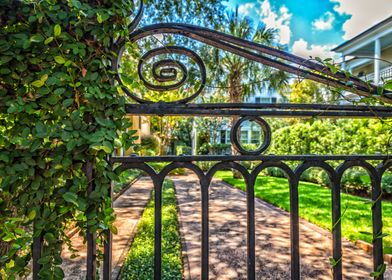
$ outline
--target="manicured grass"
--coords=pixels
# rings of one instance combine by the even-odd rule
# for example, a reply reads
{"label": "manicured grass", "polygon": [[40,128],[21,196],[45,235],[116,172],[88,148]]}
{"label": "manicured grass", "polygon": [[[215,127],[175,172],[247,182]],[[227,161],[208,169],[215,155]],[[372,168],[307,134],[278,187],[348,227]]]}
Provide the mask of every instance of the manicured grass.
{"label": "manicured grass", "polygon": [[[367,242],[372,243],[371,203],[367,199],[343,193],[341,194],[342,232],[343,237],[353,241],[358,240],[363,240]],[[331,198],[331,190],[313,183],[304,182],[300,182],[299,187],[299,216],[321,227],[331,231],[332,227]],[[283,178],[258,176],[255,186],[255,195],[260,198],[284,210],[289,211],[290,204],[289,197],[289,189],[287,180]],[[392,234],[392,203],[383,201],[383,233]],[[243,179],[234,179],[231,171],[219,171],[216,176],[230,184],[239,188],[245,191],[245,184]],[[383,238],[384,246],[384,253],[392,253],[392,236],[389,235]]]}
{"label": "manicured grass", "polygon": [[[166,180],[163,187],[162,198],[162,275],[162,279],[173,280],[177,279],[182,280],[182,275],[181,242],[179,231],[179,224],[177,218],[176,200],[173,182]],[[148,204],[143,214],[139,223],[136,235],[124,264],[120,279],[148,280],[153,279],[154,245],[154,196],[152,193],[152,198]]]}

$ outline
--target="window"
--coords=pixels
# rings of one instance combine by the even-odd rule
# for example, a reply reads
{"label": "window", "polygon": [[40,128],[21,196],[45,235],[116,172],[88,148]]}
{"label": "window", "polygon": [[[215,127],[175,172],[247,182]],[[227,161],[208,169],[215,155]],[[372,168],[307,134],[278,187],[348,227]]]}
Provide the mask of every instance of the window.
{"label": "window", "polygon": [[220,143],[222,144],[226,144],[227,139],[226,138],[226,130],[221,130],[220,133]]}
{"label": "window", "polygon": [[260,144],[260,140],[261,140],[260,138],[261,134],[260,136],[260,131],[258,130],[252,130],[251,137],[251,144],[261,145]]}
{"label": "window", "polygon": [[260,97],[256,97],[255,99],[255,103],[261,103],[261,98]]}
{"label": "window", "polygon": [[271,98],[269,97],[262,97],[261,99],[261,103],[271,103]]}
{"label": "window", "polygon": [[248,143],[248,131],[246,131],[242,130],[241,133],[240,138],[240,142],[243,143]]}

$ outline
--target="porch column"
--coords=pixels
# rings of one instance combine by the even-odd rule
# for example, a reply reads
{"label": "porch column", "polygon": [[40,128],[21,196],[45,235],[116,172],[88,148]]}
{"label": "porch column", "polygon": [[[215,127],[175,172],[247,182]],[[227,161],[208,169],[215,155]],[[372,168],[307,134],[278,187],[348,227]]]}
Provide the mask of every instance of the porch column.
{"label": "porch column", "polygon": [[341,68],[342,70],[346,70],[346,63],[345,56],[343,53],[341,56],[342,61],[341,64]]}
{"label": "porch column", "polygon": [[374,82],[377,86],[379,84],[380,80],[380,66],[381,48],[380,40],[378,37],[375,41],[374,50]]}
{"label": "porch column", "polygon": [[192,155],[196,155],[197,153],[197,130],[195,120],[193,120],[192,123],[191,141],[192,149]]}

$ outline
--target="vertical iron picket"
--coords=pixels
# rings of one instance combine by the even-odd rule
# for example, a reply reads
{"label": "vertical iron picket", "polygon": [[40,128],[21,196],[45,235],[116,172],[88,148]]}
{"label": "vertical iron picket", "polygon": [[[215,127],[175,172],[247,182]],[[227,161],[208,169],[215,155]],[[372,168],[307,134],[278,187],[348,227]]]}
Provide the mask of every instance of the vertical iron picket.
{"label": "vertical iron picket", "polygon": [[[38,262],[38,261],[41,257],[42,253],[43,240],[43,236],[42,234],[38,236],[33,238],[32,253],[33,264],[32,273],[33,280],[38,280],[39,278],[39,272],[41,268],[41,266]],[[34,227],[35,229],[35,224]]]}
{"label": "vertical iron picket", "polygon": [[201,251],[201,279],[208,280],[209,274],[209,186],[210,182],[209,182],[204,179],[200,180],[201,192],[201,210],[202,227],[201,232],[202,230]]}
{"label": "vertical iron picket", "polygon": [[333,253],[333,261],[334,259],[333,268],[333,280],[342,280],[342,251],[341,228],[341,210],[340,187],[340,179],[336,175],[331,178],[332,190],[331,194],[332,196],[332,231]]}
{"label": "vertical iron picket", "polygon": [[[375,273],[380,267],[380,266],[384,264],[383,255],[383,251],[382,228],[382,201],[381,197],[382,193],[381,186],[381,179],[378,173],[372,181],[372,217],[373,239],[373,264]],[[383,274],[379,276],[374,278],[378,280],[384,280]]]}
{"label": "vertical iron picket", "polygon": [[299,179],[296,174],[295,178],[289,180],[290,196],[290,230],[291,252],[291,280],[300,280],[300,263],[299,240],[299,215],[298,210],[299,212],[298,199],[298,187]]}
{"label": "vertical iron picket", "polygon": [[255,280],[255,205],[254,190],[255,180],[250,179],[245,177],[246,182],[247,214],[247,278],[250,280]]}
{"label": "vertical iron picket", "polygon": [[[103,280],[110,280],[113,278],[111,277],[112,271],[112,234],[110,230],[105,230],[106,238],[107,238],[104,242],[104,246],[103,267]],[[109,196],[112,200],[113,194],[113,181],[110,186],[109,192]],[[113,203],[112,206],[113,208]]]}
{"label": "vertical iron picket", "polygon": [[[96,261],[96,232],[91,232],[91,228],[88,228],[87,231],[87,280],[95,280],[96,278],[96,270],[97,266]],[[89,194],[94,191],[93,168],[93,164],[90,160],[86,164],[86,176],[88,181],[88,185],[87,194]]]}
{"label": "vertical iron picket", "polygon": [[162,260],[161,256],[162,236],[161,237],[162,229],[162,189],[164,181],[164,178],[156,179],[158,178],[153,178],[154,188],[154,245],[154,280],[161,280],[161,262]]}

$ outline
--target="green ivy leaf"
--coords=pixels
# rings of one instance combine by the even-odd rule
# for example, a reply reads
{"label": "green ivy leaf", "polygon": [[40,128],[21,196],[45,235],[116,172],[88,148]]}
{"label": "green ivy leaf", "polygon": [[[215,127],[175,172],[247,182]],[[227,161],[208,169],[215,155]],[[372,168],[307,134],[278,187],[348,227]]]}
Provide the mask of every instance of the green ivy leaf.
{"label": "green ivy leaf", "polygon": [[36,217],[36,213],[37,214],[35,209],[31,210],[27,216],[27,217],[30,221],[34,219]]}
{"label": "green ivy leaf", "polygon": [[37,88],[38,88],[42,87],[45,83],[45,82],[41,80],[37,80],[33,82],[32,81],[31,85]]}
{"label": "green ivy leaf", "polygon": [[57,63],[59,64],[63,64],[67,61],[61,56],[55,56],[54,58]]}
{"label": "green ivy leaf", "polygon": [[0,161],[2,161],[8,163],[9,161],[9,156],[7,154],[3,153],[1,153],[0,156]]}
{"label": "green ivy leaf", "polygon": [[45,45],[47,45],[52,42],[54,38],[52,37],[48,37],[44,42]]}
{"label": "green ivy leaf", "polygon": [[97,13],[97,19],[98,23],[102,23],[103,22],[101,14]]}
{"label": "green ivy leaf", "polygon": [[33,35],[30,39],[30,42],[39,43],[43,41],[44,39],[44,37],[40,34],[35,34],[37,35]]}
{"label": "green ivy leaf", "polygon": [[78,205],[78,197],[75,193],[69,192],[67,192],[63,194],[63,197],[65,201],[75,204],[77,207]]}
{"label": "green ivy leaf", "polygon": [[54,27],[54,36],[57,37],[61,35],[61,26],[58,24],[57,23]]}

